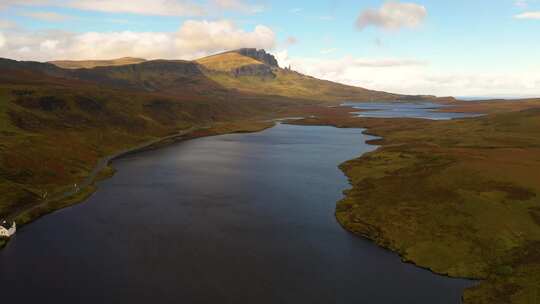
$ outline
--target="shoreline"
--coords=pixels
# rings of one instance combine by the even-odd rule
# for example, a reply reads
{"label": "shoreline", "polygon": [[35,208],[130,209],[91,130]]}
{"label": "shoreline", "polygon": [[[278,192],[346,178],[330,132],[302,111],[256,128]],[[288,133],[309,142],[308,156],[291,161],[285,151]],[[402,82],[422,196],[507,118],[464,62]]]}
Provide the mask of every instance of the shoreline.
{"label": "shoreline", "polygon": [[[348,233],[373,243],[377,246],[390,252],[397,254],[403,263],[409,264],[434,274],[452,279],[458,279],[467,280],[473,282],[480,282],[486,278],[459,276],[454,276],[448,273],[439,272],[428,266],[423,266],[418,264],[414,261],[406,258],[402,252],[397,248],[390,246],[387,240],[374,237],[360,232],[356,232],[348,228],[346,224],[337,214],[337,208],[340,202],[347,198],[347,192],[353,188],[352,179],[345,169],[345,165],[353,160],[362,158],[372,153],[377,153],[384,145],[377,144],[385,138],[372,130],[375,129],[367,126],[347,126],[322,123],[318,124],[302,123],[296,123],[296,118],[282,122],[287,124],[296,125],[321,126],[327,126],[344,129],[363,129],[362,134],[374,137],[377,137],[365,141],[365,144],[375,147],[374,150],[357,156],[341,163],[337,166],[347,179],[350,187],[343,190],[343,198],[336,202],[336,206],[334,214],[337,223]],[[377,119],[397,119],[395,118],[374,118]]]}
{"label": "shoreline", "polygon": [[[364,142],[376,148],[372,151],[368,152],[345,161],[337,166],[347,179],[350,187],[343,190],[343,198],[336,202],[334,216],[336,221],[346,232],[370,242],[383,249],[398,255],[402,262],[427,271],[435,275],[458,280],[466,280],[472,282],[471,286],[464,289],[465,293],[467,289],[475,287],[487,278],[468,276],[457,276],[442,272],[436,271],[433,267],[421,265],[411,259],[407,259],[404,254],[397,248],[391,246],[388,239],[374,237],[362,232],[350,229],[338,214],[339,203],[347,199],[348,193],[354,186],[351,177],[345,169],[345,165],[353,160],[360,159],[372,153],[376,153],[384,146],[379,144],[385,139],[381,134],[376,133],[375,128],[367,126],[351,126],[335,124],[323,123],[313,124],[309,123],[305,124],[300,120],[288,120],[283,123],[295,125],[296,124],[318,126],[329,126],[337,128],[352,129],[363,129],[362,134],[377,137]],[[367,118],[370,119],[408,119],[406,118]],[[460,298],[463,304],[465,298],[464,292]],[[355,114],[351,110],[350,115]],[[351,108],[353,111],[358,109]],[[312,119],[317,117],[308,117]],[[479,116],[471,119],[482,117]]]}
{"label": "shoreline", "polygon": [[[341,163],[337,166],[347,179],[350,187],[343,190],[343,198],[336,202],[334,216],[337,222],[346,232],[370,242],[383,249],[398,255],[403,263],[409,264],[429,272],[436,275],[446,277],[452,279],[460,279],[478,283],[486,279],[480,277],[454,276],[448,273],[437,272],[436,270],[428,266],[421,266],[411,259],[407,259],[399,249],[389,245],[388,240],[377,238],[360,232],[356,232],[350,229],[343,220],[339,217],[337,212],[339,203],[347,198],[347,192],[354,187],[350,176],[345,169],[345,165],[353,160],[362,158],[372,153],[376,153],[384,147],[380,144],[385,138],[374,131],[375,127],[363,126],[350,126],[337,124],[323,123],[304,123],[305,119],[291,119],[283,121],[283,123],[294,125],[327,126],[346,129],[363,129],[362,134],[374,137],[373,139],[366,140],[365,144],[375,147],[374,150],[357,156]],[[341,106],[342,110],[348,110],[352,118],[361,118],[353,115],[358,109],[346,106]],[[386,120],[399,119],[411,119],[409,118],[366,118],[369,119],[382,119]],[[306,119],[319,119],[315,116],[311,116]],[[470,118],[475,119],[483,116],[472,117]],[[478,284],[473,284],[470,288]],[[462,299],[463,302],[463,294]]]}
{"label": "shoreline", "polygon": [[[371,153],[375,153],[382,149],[383,145],[377,145],[376,142],[384,140],[382,136],[365,127],[362,133],[366,135],[377,137],[376,139],[368,140],[364,143],[376,147],[376,149],[372,151],[343,162],[338,167],[346,177],[351,188],[344,190],[344,196],[341,200],[337,201],[334,214],[336,221],[346,232],[370,242],[383,249],[398,255],[402,262],[427,271],[435,275],[445,277],[451,279],[471,281],[471,285],[463,290],[461,297],[461,303],[465,303],[465,291],[469,289],[477,286],[487,279],[486,277],[462,276],[453,275],[447,272],[440,272],[429,266],[420,264],[412,259],[406,258],[404,253],[398,248],[391,245],[390,239],[380,238],[372,236],[365,232],[357,231],[352,230],[338,213],[338,208],[340,203],[348,198],[347,191],[354,187],[351,176],[349,175],[344,166],[353,160],[362,158]],[[346,128],[356,128],[354,127],[343,127]],[[385,118],[389,120],[393,118]]]}
{"label": "shoreline", "polygon": [[[230,124],[194,127],[169,135],[151,140],[130,148],[127,148],[99,159],[97,163],[90,172],[88,176],[74,189],[51,195],[51,197],[40,204],[34,205],[29,208],[20,210],[13,214],[8,216],[6,220],[16,222],[19,230],[36,220],[48,214],[82,203],[96,191],[98,190],[96,183],[113,176],[115,171],[111,166],[114,160],[130,155],[157,149],[184,141],[205,137],[229,134],[259,132],[276,125],[274,121],[267,121],[263,122],[253,121],[244,126],[239,122],[231,122]],[[10,242],[11,238],[2,238],[0,241],[0,251]],[[224,130],[218,128],[220,127],[224,128]]]}
{"label": "shoreline", "polygon": [[[537,205],[540,187],[529,181],[537,174],[537,147],[534,126],[540,113],[536,107],[522,109],[525,105],[501,111],[489,111],[485,116],[444,121],[429,121],[417,119],[391,118],[387,119],[355,118],[345,109],[311,111],[319,113],[318,117],[287,123],[305,125],[328,125],[341,128],[364,128],[364,134],[378,137],[365,143],[379,147],[373,151],[344,162],[339,167],[347,177],[351,187],[344,192],[344,198],[336,203],[335,216],[339,224],[350,233],[373,242],[379,246],[398,254],[404,262],[443,276],[477,282],[464,290],[462,297],[463,303],[487,303],[503,299],[505,303],[529,303],[522,300],[540,295],[537,284],[539,264],[531,264],[536,253],[540,254],[540,219]],[[520,153],[519,162],[508,158],[513,153]],[[489,218],[507,218],[506,222],[490,221]],[[531,178],[523,178],[523,174],[529,174]]]}
{"label": "shoreline", "polygon": [[[344,230],[351,234],[369,241],[382,248],[398,255],[403,263],[410,264],[430,272],[436,275],[454,279],[459,279],[468,280],[474,282],[478,282],[486,278],[454,276],[450,275],[452,274],[439,272],[427,266],[420,265],[410,259],[405,258],[404,254],[397,248],[395,248],[387,244],[384,239],[379,239],[359,232],[355,232],[349,229],[346,224],[337,214],[337,207],[339,202],[347,198],[346,192],[342,200],[336,202],[335,219]],[[348,182],[351,187],[343,192],[353,188],[352,180],[344,167],[349,162],[361,158],[371,153],[377,153],[384,146],[376,144],[376,142],[385,139],[380,135],[376,134],[367,128],[364,128],[363,134],[375,137],[378,137],[364,142],[367,144],[377,148],[372,151],[368,152],[349,160],[345,161],[338,165],[338,167],[343,174],[347,177]],[[353,129],[357,127],[346,127],[344,128]],[[384,118],[388,120],[393,118]]]}
{"label": "shoreline", "polygon": [[[352,116],[349,109],[316,108],[306,109],[293,113],[307,118],[300,120],[284,120],[285,124],[328,126],[339,128],[362,128],[364,134],[378,137],[365,142],[378,148],[374,150],[339,164],[339,168],[347,178],[351,187],[344,190],[344,197],[336,203],[334,218],[346,231],[364,239],[370,240],[380,247],[398,254],[403,262],[444,277],[468,280],[478,282],[463,290],[462,303],[474,303],[499,297],[498,290],[504,290],[505,299],[515,296],[515,291],[507,290],[506,280],[520,279],[521,294],[536,290],[529,284],[537,277],[517,260],[507,260],[506,254],[516,254],[511,247],[505,252],[488,252],[478,257],[469,252],[458,251],[467,246],[489,246],[491,240],[480,237],[472,241],[467,237],[478,235],[465,229],[475,228],[484,230],[498,228],[497,223],[467,223],[465,227],[437,225],[437,219],[443,214],[431,204],[430,199],[442,199],[437,205],[445,205],[455,199],[453,192],[465,183],[473,196],[477,192],[482,193],[488,190],[506,193],[509,199],[526,200],[535,194],[524,187],[523,180],[515,179],[516,184],[498,184],[487,175],[474,176],[473,181],[458,177],[451,171],[441,175],[438,168],[451,168],[456,164],[464,163],[477,154],[484,152],[486,164],[498,160],[487,157],[500,150],[511,149],[517,144],[522,150],[526,149],[521,142],[503,131],[492,133],[500,140],[507,140],[504,145],[496,146],[490,141],[483,140],[482,128],[488,128],[492,124],[518,119],[534,119],[540,112],[533,110],[495,114],[460,120],[440,121],[400,118],[359,118]],[[430,183],[426,184],[425,180],[434,177],[440,180],[441,185],[451,182],[440,197],[435,191],[419,197],[418,192],[435,190]],[[519,218],[520,209],[503,211],[520,220],[507,229],[530,228],[531,218]],[[377,215],[366,214],[363,210],[378,200],[380,209],[371,211],[386,214],[386,221],[377,221]],[[536,252],[536,243],[524,243],[518,244],[522,250]],[[381,193],[394,193],[398,184],[403,190],[399,197],[377,196]],[[235,132],[227,130],[221,133],[195,134],[194,138]],[[461,220],[460,213],[445,213],[452,220]],[[460,142],[447,142],[448,138],[460,138],[467,146],[459,146]],[[460,211],[461,206],[447,205],[453,212]],[[497,219],[499,208],[490,211]],[[396,204],[402,197],[406,199],[404,204]],[[498,264],[493,264],[493,259],[502,259]],[[500,202],[496,200],[489,203],[495,206]],[[534,242],[536,233],[528,237]],[[471,217],[476,219],[479,214],[471,213]],[[358,200],[360,194],[369,195]],[[470,132],[472,126],[478,129],[474,132]],[[522,161],[534,161],[534,157]],[[265,128],[249,130],[255,132]],[[506,132],[517,132],[514,128]],[[464,150],[474,154],[464,154]],[[359,167],[363,172],[355,171]],[[468,144],[471,139],[475,144]],[[515,127],[511,124],[506,127]]]}

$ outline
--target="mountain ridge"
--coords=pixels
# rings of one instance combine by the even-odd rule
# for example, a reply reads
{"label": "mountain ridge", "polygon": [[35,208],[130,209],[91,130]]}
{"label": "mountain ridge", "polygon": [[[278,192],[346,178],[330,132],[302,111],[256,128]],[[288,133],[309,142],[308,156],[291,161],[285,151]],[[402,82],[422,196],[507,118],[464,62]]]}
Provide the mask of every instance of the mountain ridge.
{"label": "mountain ridge", "polygon": [[[64,207],[77,201],[43,203],[47,194],[68,192],[92,171],[99,159],[145,142],[169,136],[183,130],[212,126],[212,130],[201,134],[216,134],[259,129],[261,122],[278,117],[290,109],[308,106],[334,106],[346,101],[360,101],[414,99],[418,97],[374,91],[318,79],[287,69],[280,68],[264,50],[240,50],[222,53],[192,61],[180,60],[151,60],[128,64],[105,65],[111,61],[90,62],[94,67],[64,68],[49,62],[19,61],[0,58],[0,165],[0,193],[6,193],[0,199],[0,218],[11,218],[22,224],[51,211]],[[89,65],[88,61],[72,63],[72,65]],[[91,186],[85,194],[91,193]]]}
{"label": "mountain ridge", "polygon": [[70,69],[88,68],[92,68],[102,66],[119,66],[133,64],[141,63],[147,61],[146,59],[133,57],[123,57],[119,58],[104,60],[61,60],[49,61],[47,62],[57,66],[61,68]]}
{"label": "mountain ridge", "polygon": [[[146,60],[137,63],[117,65],[105,65],[108,61],[92,62],[98,66],[87,68],[63,68],[57,65],[58,61],[43,63],[28,61],[0,60],[0,67],[15,69],[14,74],[5,76],[3,80],[27,82],[36,78],[35,74],[28,77],[17,77],[23,70],[26,74],[36,72],[54,78],[54,82],[61,82],[61,78],[69,82],[86,82],[94,85],[153,92],[161,92],[167,94],[178,93],[185,89],[210,94],[212,90],[220,90],[239,91],[245,94],[266,95],[308,100],[315,102],[330,102],[384,100],[396,100],[410,98],[427,98],[422,96],[413,97],[405,95],[370,90],[319,79],[287,69],[280,68],[274,56],[263,50],[245,48],[221,53],[191,61],[183,60]],[[37,77],[40,82],[52,80]],[[81,64],[86,64],[90,61],[81,61]],[[69,62],[76,65],[76,61]]]}

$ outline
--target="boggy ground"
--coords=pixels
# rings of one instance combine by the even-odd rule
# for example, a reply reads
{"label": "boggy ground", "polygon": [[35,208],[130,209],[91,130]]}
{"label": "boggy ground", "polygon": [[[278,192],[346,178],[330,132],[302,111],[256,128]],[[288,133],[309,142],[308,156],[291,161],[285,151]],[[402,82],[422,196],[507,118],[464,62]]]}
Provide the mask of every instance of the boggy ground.
{"label": "boggy ground", "polygon": [[294,116],[301,115],[314,115],[307,119],[291,122],[297,124],[332,125],[340,127],[364,127],[370,133],[382,138],[371,143],[381,145],[378,150],[342,164],[341,168],[349,178],[352,188],[345,192],[346,196],[336,207],[336,218],[347,230],[370,239],[402,255],[403,259],[448,276],[482,279],[481,283],[465,291],[463,298],[465,303],[540,303],[540,109],[537,102],[527,102],[528,107],[523,104],[500,104],[492,111],[489,103],[463,107],[463,111],[487,110],[493,114],[479,118],[448,121],[433,121],[413,119],[385,119],[351,118],[351,108],[303,107],[287,114]]}

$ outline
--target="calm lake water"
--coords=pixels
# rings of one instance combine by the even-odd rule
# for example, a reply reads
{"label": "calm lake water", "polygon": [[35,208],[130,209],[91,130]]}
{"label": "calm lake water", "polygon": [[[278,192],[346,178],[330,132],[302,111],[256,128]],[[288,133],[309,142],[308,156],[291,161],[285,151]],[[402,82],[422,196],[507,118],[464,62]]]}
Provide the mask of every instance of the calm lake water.
{"label": "calm lake water", "polygon": [[420,118],[436,120],[447,120],[459,118],[474,117],[481,116],[481,114],[465,113],[451,113],[437,112],[436,110],[447,107],[444,105],[426,102],[397,103],[390,103],[379,102],[375,103],[345,103],[344,105],[353,107],[363,111],[356,114],[360,117],[391,118],[405,117],[406,118]]}
{"label": "calm lake water", "polygon": [[449,279],[401,262],[399,257],[343,230],[334,218],[334,207],[349,183],[336,165],[375,148],[364,143],[369,136],[362,135],[360,129],[339,129],[328,127],[278,125],[260,133],[227,135],[186,141],[158,150],[133,155],[113,162],[119,173],[99,185],[99,190],[83,204],[55,212],[23,228],[0,254],[0,294],[2,303],[297,303],[421,303],[458,304],[464,287],[472,285],[470,281]]}

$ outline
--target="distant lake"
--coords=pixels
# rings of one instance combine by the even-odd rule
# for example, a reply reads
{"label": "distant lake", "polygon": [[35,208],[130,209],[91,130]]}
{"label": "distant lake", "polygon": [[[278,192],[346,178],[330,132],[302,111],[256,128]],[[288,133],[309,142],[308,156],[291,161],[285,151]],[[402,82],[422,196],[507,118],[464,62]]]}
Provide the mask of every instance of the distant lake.
{"label": "distant lake", "polygon": [[386,103],[382,102],[372,103],[354,103],[346,103],[343,105],[353,107],[363,111],[357,113],[358,117],[392,118],[396,118],[400,117],[407,118],[417,118],[437,120],[447,120],[459,118],[474,117],[481,116],[481,114],[465,113],[451,113],[437,112],[437,110],[448,106],[428,102],[394,103]]}
{"label": "distant lake", "polygon": [[336,165],[376,148],[364,142],[372,137],[362,134],[362,129],[339,129],[330,127],[279,125],[259,133],[226,135],[185,141],[162,149],[129,156],[113,162],[118,174],[99,184],[99,190],[84,203],[48,215],[23,228],[0,254],[0,295],[3,303],[270,303],[370,303],[458,304],[464,288],[471,285],[470,281],[443,277],[402,262],[398,256],[342,229],[334,217],[335,205],[350,184]]}

